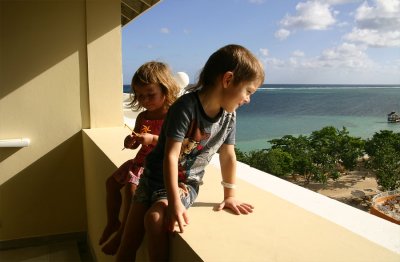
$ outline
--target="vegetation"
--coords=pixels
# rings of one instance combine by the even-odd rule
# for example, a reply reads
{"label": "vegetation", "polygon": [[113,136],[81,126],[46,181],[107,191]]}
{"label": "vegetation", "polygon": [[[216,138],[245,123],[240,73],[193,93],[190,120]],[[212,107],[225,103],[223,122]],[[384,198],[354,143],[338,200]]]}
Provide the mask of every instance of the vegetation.
{"label": "vegetation", "polygon": [[387,130],[383,130],[378,133],[375,133],[372,139],[367,140],[365,146],[365,152],[369,155],[368,166],[370,168],[375,172],[377,179],[378,183],[382,188],[384,190],[392,190],[400,188],[400,133],[396,133]]}
{"label": "vegetation", "polygon": [[360,158],[366,154],[370,157],[366,165],[376,173],[378,184],[385,190],[392,190],[400,187],[400,133],[394,133],[391,131],[382,131],[374,135],[373,138],[366,141],[360,138],[350,136],[348,131],[344,126],[341,131],[331,126],[329,126],[313,132],[308,136],[300,136],[296,137],[289,135],[284,136],[279,139],[275,139],[268,141],[271,145],[270,149],[254,150],[247,152],[243,152],[238,149],[236,151],[238,160],[262,171],[281,177],[296,174],[303,176],[306,183],[313,181],[324,183],[329,179],[338,179],[342,170],[354,170]]}

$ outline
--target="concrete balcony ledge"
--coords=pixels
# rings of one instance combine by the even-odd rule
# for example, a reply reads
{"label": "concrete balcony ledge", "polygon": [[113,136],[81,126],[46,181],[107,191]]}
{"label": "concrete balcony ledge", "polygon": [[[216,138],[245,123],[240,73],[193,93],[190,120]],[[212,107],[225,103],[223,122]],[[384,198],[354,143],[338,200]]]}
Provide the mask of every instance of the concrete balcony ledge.
{"label": "concrete balcony ledge", "polygon": [[[196,202],[188,211],[190,222],[184,233],[171,236],[171,261],[347,261],[400,261],[400,227],[397,225],[280,179],[238,162],[238,182],[237,197],[241,200],[253,204],[255,209],[253,214],[237,216],[225,210],[216,212],[212,209],[224,198],[217,155],[207,168],[203,185]],[[134,156],[135,152],[128,150],[121,151],[123,138],[130,132],[122,127],[84,130],[85,176],[88,219],[88,232],[93,251],[98,261],[113,261],[114,257],[108,257],[101,253],[97,242],[105,224],[105,179],[125,160]],[[145,259],[145,253],[141,252],[139,259]]]}

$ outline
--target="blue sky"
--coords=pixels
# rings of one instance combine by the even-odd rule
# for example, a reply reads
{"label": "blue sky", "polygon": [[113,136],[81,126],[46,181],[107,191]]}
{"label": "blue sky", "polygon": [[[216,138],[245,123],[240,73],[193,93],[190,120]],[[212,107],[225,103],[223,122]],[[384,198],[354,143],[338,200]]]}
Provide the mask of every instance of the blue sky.
{"label": "blue sky", "polygon": [[307,1],[281,0],[164,0],[122,28],[122,36],[123,78],[124,84],[129,84],[133,74],[140,65],[152,59],[168,63],[174,72],[183,71],[189,75],[191,83],[196,81],[201,68],[212,53],[224,45],[233,43],[243,45],[253,52],[264,64],[267,77],[265,83],[320,84],[400,84],[400,0],[311,0]]}

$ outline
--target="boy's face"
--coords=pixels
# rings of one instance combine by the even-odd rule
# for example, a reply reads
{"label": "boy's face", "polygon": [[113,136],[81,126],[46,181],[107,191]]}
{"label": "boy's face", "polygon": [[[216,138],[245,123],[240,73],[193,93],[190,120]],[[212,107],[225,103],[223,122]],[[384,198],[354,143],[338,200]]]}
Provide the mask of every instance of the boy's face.
{"label": "boy's face", "polygon": [[222,102],[222,106],[227,112],[231,113],[233,112],[239,107],[250,102],[250,96],[255,93],[258,88],[260,85],[259,81],[252,81],[250,82],[244,82],[237,85],[236,86],[230,85],[224,90],[224,101]]}

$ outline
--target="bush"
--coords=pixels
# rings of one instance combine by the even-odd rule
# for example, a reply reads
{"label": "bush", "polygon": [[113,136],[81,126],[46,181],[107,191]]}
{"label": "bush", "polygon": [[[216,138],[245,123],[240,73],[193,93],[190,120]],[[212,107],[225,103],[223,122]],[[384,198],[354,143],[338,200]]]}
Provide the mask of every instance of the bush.
{"label": "bush", "polygon": [[282,138],[270,140],[271,145],[271,149],[255,150],[245,153],[236,148],[237,159],[253,167],[271,174],[282,177],[292,173],[302,175],[305,179],[306,183],[313,181],[325,183],[330,178],[335,179],[339,178],[342,167],[350,171],[356,167],[358,159],[366,153],[370,156],[366,166],[370,168],[376,173],[378,184],[384,190],[392,190],[400,188],[400,133],[395,133],[392,131],[384,130],[374,134],[373,138],[365,141],[363,139],[349,136],[349,133],[344,126],[341,131],[329,126],[313,132],[309,137],[305,136],[296,137],[289,135],[283,136]]}
{"label": "bush", "polygon": [[266,156],[266,172],[267,172],[276,176],[281,177],[291,174],[293,171],[293,160],[292,156],[288,153],[280,149],[272,149],[270,150],[269,150]]}
{"label": "bush", "polygon": [[274,139],[269,141],[272,146],[272,150],[276,150],[278,149],[290,155],[293,161],[292,166],[293,173],[295,173],[305,177],[308,184],[313,177],[315,167],[313,163],[313,157],[314,153],[310,145],[309,139],[305,136],[293,137],[295,136],[287,135],[279,139]]}
{"label": "bush", "polygon": [[275,139],[268,141],[271,145],[271,149],[253,150],[248,153],[244,153],[237,149],[237,156],[238,160],[258,169],[280,177],[292,174],[298,174],[304,177],[306,182],[315,181],[324,183],[330,178],[335,179],[339,178],[340,174],[341,165],[345,166],[348,170],[355,167],[357,163],[357,159],[364,154],[364,141],[359,138],[350,137],[346,128],[338,130],[333,127],[327,126],[318,131],[314,131],[309,137],[301,135],[297,137],[290,135],[286,135],[279,139]]}
{"label": "bush", "polygon": [[381,186],[384,191],[400,188],[400,133],[395,133],[391,131],[384,130],[374,134],[373,138],[369,140],[368,139],[365,145],[366,151],[370,157],[368,161],[368,165],[375,171],[377,179],[378,185]]}

